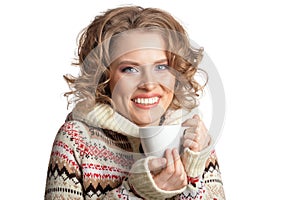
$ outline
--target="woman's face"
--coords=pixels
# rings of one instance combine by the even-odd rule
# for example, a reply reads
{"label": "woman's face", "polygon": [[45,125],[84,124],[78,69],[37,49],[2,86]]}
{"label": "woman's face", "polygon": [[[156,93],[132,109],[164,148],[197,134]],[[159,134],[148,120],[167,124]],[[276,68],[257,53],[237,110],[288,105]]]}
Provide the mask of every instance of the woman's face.
{"label": "woman's face", "polygon": [[116,58],[111,65],[110,88],[112,95],[112,99],[118,112],[126,118],[140,126],[158,125],[161,117],[172,102],[174,93],[175,81],[175,76],[170,72],[166,55],[164,42],[161,37],[157,33],[132,32],[123,37],[118,38],[114,46],[113,53],[114,57]]}

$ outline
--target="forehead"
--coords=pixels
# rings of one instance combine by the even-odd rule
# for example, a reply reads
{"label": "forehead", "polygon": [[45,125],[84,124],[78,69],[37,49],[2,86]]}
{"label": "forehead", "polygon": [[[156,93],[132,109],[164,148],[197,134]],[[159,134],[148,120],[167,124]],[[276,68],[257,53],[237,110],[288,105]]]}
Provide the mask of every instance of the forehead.
{"label": "forehead", "polygon": [[114,60],[120,57],[125,54],[136,51],[149,50],[155,50],[166,51],[166,46],[164,41],[162,37],[159,33],[154,32],[136,31],[131,31],[133,32],[128,32],[124,33],[113,39],[112,45],[110,47],[110,51],[111,59]]}

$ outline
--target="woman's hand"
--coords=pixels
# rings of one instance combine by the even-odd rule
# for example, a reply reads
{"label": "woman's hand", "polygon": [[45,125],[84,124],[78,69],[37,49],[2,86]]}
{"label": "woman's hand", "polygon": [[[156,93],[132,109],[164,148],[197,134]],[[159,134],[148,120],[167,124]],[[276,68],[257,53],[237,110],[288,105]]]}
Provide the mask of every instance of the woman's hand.
{"label": "woman's hand", "polygon": [[156,184],[160,189],[169,191],[182,189],[183,187],[187,185],[187,176],[180,158],[180,156],[177,150],[175,149],[171,150],[167,149],[165,153],[165,158],[158,158],[152,159],[150,160],[148,165],[153,177],[154,181]]}
{"label": "woman's hand", "polygon": [[193,118],[189,119],[188,119],[184,122],[182,124],[183,127],[190,127],[185,130],[185,131],[183,139],[183,147],[187,147],[191,150],[195,152],[199,152],[208,146],[210,141],[210,137],[208,134],[208,132],[203,122],[200,118],[199,115],[194,115]]}

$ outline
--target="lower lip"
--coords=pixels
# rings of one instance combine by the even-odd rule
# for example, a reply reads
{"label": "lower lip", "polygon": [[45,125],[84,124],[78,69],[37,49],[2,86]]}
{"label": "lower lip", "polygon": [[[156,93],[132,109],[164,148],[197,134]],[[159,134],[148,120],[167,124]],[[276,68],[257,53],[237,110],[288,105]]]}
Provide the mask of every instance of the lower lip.
{"label": "lower lip", "polygon": [[136,103],[133,101],[132,101],[135,106],[142,109],[147,109],[145,110],[150,109],[157,106],[159,104],[160,98],[156,103],[152,104],[140,104]]}

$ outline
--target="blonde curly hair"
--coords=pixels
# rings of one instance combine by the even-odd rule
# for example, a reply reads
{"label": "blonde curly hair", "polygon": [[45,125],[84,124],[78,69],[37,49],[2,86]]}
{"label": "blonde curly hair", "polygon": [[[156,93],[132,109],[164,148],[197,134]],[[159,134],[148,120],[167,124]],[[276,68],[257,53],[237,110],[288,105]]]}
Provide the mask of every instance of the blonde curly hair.
{"label": "blonde curly hair", "polygon": [[[191,109],[198,105],[197,98],[198,92],[203,90],[207,82],[207,79],[202,86],[196,81],[194,77],[203,56],[203,48],[196,48],[191,45],[186,32],[182,25],[177,21],[168,13],[156,8],[144,8],[137,6],[127,6],[112,9],[96,17],[79,35],[79,41],[77,53],[77,58],[73,64],[80,67],[80,73],[77,78],[69,74],[63,76],[69,85],[71,91],[64,93],[68,100],[68,104],[75,103],[77,109],[81,109],[82,113],[91,110],[96,104],[108,104],[114,106],[111,97],[111,92],[109,88],[111,59],[110,58],[110,49],[114,40],[112,38],[116,37],[123,32],[132,30],[155,31],[161,34],[167,46],[166,53],[168,61],[168,65],[175,71],[178,78],[174,93],[174,97],[170,107],[174,109],[182,108]],[[73,96],[72,101],[68,98],[71,94]]]}

